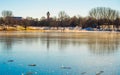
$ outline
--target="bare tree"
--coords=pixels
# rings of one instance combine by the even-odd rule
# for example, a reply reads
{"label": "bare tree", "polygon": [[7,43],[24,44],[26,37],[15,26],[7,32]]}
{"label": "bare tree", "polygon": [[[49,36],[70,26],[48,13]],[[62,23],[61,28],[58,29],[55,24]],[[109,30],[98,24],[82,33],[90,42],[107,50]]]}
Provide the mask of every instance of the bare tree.
{"label": "bare tree", "polygon": [[119,27],[120,29],[120,18],[117,18],[114,22],[115,25],[118,31],[120,30]]}
{"label": "bare tree", "polygon": [[13,16],[13,15],[12,11],[7,10],[3,10],[5,11],[2,11],[2,16],[5,17],[9,17]]}
{"label": "bare tree", "polygon": [[98,8],[94,8],[89,12],[89,16],[97,19],[103,19],[116,20],[114,19],[118,18],[119,14],[119,12],[110,8],[100,7],[96,7]]}
{"label": "bare tree", "polygon": [[70,17],[63,11],[60,11],[58,15],[58,19],[60,23],[59,23],[61,27],[67,26],[66,25],[67,20],[68,21]]}
{"label": "bare tree", "polygon": [[[97,7],[97,8],[94,8],[89,12],[89,16],[96,19],[97,20],[105,23],[101,23],[102,24],[108,25],[108,28],[110,28],[110,25],[113,25],[113,21],[116,20],[119,17],[119,12],[117,10],[114,10],[110,8],[106,8],[106,7]],[[104,21],[101,21],[101,20],[104,20]],[[107,26],[104,27],[103,29]],[[100,24],[100,23],[99,23]]]}
{"label": "bare tree", "polygon": [[68,19],[70,17],[64,12],[66,11],[60,11],[58,15],[60,21],[62,21]]}

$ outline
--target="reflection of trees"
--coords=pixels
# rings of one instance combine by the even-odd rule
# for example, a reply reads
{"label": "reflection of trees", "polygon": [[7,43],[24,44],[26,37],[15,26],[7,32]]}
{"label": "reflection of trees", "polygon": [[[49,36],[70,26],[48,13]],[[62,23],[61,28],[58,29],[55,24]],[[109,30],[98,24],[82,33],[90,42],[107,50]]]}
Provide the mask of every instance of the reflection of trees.
{"label": "reflection of trees", "polygon": [[65,48],[72,44],[73,45],[78,45],[78,46],[82,43],[77,40],[75,40],[75,38],[70,37],[66,37],[61,34],[56,34],[60,36],[52,35],[52,36],[48,34],[46,35],[45,35],[40,38],[42,43],[42,44],[46,44],[46,48],[49,49],[51,45],[53,48],[53,46],[57,46],[58,45],[59,50],[62,50],[60,51],[65,50]]}
{"label": "reflection of trees", "polygon": [[102,35],[97,35],[96,37],[92,39],[88,39],[88,44],[90,51],[91,52],[95,54],[99,54],[97,55],[104,54],[108,54],[116,52],[118,50],[119,46],[120,43],[118,42],[120,41],[119,36],[118,34],[114,34],[110,33],[112,34],[105,34],[101,36]]}
{"label": "reflection of trees", "polygon": [[38,39],[37,40],[38,37],[30,35],[0,35],[0,43],[4,51],[5,50],[11,50],[13,45],[15,44],[19,44],[23,42],[28,44],[32,44],[32,42],[36,42]]}
{"label": "reflection of trees", "polygon": [[56,38],[58,37],[54,38],[56,37],[51,37],[48,35],[46,36],[41,37],[41,42],[42,44],[46,44],[46,49],[47,47],[48,51],[51,46],[56,46],[58,43],[58,45],[60,49],[61,50],[65,49],[66,45],[70,45],[66,43],[70,42],[66,40],[64,42],[63,40],[65,39]]}
{"label": "reflection of trees", "polygon": [[[46,35],[50,37],[43,36],[41,40],[43,43],[47,43],[47,45],[49,40],[49,47],[50,45],[52,46],[58,44],[58,45],[61,51],[62,50],[66,50],[64,49],[70,45],[75,46],[81,46],[81,44],[84,45],[88,45],[88,48],[91,53],[98,54],[108,54],[113,53],[117,51],[119,47],[120,35],[119,33],[99,33],[87,34],[89,33],[86,34],[86,33],[80,36],[75,36],[71,37],[67,35],[63,36],[63,35],[58,36],[54,36],[48,35]],[[44,42],[43,40],[44,38]]]}
{"label": "reflection of trees", "polygon": [[35,34],[30,34],[26,33],[24,34],[20,34],[16,35],[18,34],[12,35],[0,35],[0,43],[4,49],[2,50],[10,50],[14,44],[24,43],[27,44],[31,44],[36,43],[36,47],[37,46],[40,46],[37,43],[40,42],[40,45],[46,45],[47,50],[52,47],[52,49],[54,49],[53,47],[58,46],[59,50],[64,50],[68,47],[72,45],[72,46],[76,46],[77,47],[83,45],[88,45],[88,48],[91,53],[98,54],[102,54],[107,53],[107,54],[115,52],[118,50],[120,42],[119,43],[120,39],[120,34],[118,33],[94,33],[90,34],[86,33],[80,33],[80,35],[76,34],[73,35],[71,32],[70,34],[64,33],[51,33]]}
{"label": "reflection of trees", "polygon": [[3,43],[4,41],[3,48],[5,50],[10,50],[12,47],[13,39],[6,37],[5,36],[2,40]]}

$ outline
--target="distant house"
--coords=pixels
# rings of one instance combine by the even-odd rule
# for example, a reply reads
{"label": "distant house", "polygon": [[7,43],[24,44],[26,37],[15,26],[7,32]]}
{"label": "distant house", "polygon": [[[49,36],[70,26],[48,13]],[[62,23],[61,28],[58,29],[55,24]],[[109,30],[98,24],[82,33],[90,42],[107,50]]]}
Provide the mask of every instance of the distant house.
{"label": "distant house", "polygon": [[111,31],[115,29],[114,26],[115,25],[101,25],[101,29],[104,30]]}
{"label": "distant house", "polygon": [[90,31],[94,31],[94,29],[90,27],[86,27],[88,28],[84,28],[84,30]]}
{"label": "distant house", "polygon": [[22,20],[22,17],[12,17],[13,19],[18,20]]}

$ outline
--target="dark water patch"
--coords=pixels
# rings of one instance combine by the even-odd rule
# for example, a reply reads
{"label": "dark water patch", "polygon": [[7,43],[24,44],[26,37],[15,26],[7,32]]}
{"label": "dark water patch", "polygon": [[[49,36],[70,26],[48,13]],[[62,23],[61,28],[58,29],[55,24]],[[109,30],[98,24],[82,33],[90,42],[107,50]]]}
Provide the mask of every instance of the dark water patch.
{"label": "dark water patch", "polygon": [[8,62],[14,62],[14,60],[8,60]]}
{"label": "dark water patch", "polygon": [[102,75],[100,74],[104,73],[104,71],[101,71],[95,75]]}
{"label": "dark water patch", "polygon": [[30,64],[27,66],[38,66],[35,64]]}
{"label": "dark water patch", "polygon": [[82,72],[81,75],[84,75],[88,72]]}

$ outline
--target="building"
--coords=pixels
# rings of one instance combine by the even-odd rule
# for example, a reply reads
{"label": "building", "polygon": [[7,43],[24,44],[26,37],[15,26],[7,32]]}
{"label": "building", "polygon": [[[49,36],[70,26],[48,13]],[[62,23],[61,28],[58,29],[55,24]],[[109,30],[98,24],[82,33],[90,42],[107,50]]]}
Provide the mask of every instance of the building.
{"label": "building", "polygon": [[12,19],[18,20],[22,20],[22,17],[12,17]]}

